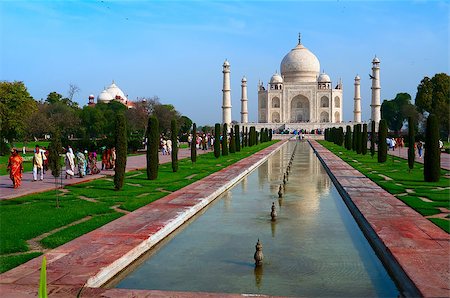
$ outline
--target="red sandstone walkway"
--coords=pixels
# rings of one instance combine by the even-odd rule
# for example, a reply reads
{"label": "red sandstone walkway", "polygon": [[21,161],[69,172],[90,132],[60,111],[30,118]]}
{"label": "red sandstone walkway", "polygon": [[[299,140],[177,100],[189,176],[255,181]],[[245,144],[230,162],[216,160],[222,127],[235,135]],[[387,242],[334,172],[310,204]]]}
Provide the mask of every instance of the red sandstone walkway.
{"label": "red sandstone walkway", "polygon": [[424,297],[450,297],[450,235],[443,231],[421,215],[390,194],[385,191],[369,179],[315,141],[310,142],[348,196],[353,202],[387,249],[393,256]]}
{"label": "red sandstone walkway", "polygon": [[[409,148],[406,147],[402,148],[396,148],[394,151],[388,150],[388,154],[396,156],[404,159],[408,159],[408,149]],[[442,152],[441,155],[441,168],[443,169],[450,170],[450,154]],[[419,158],[419,157],[416,150],[416,156],[415,161],[423,164],[424,162],[424,158]]]}
{"label": "red sandstone walkway", "polygon": [[[33,182],[32,172],[27,172],[23,174],[22,185],[17,189],[12,188],[12,182],[9,177],[9,175],[4,175],[0,176],[0,200],[13,198],[31,194],[33,193],[37,193],[55,189],[54,179],[49,170],[44,174],[44,181],[39,181]],[[88,181],[104,177],[108,175],[114,175],[114,170],[103,170],[100,174],[94,175],[88,175],[82,178],[62,179],[62,185],[70,185]],[[146,168],[146,154],[141,155],[131,156],[127,157],[126,171],[129,171]],[[190,149],[179,149],[179,159],[190,157]],[[168,155],[163,155],[160,153],[159,158],[160,164],[166,163],[171,161],[171,157]],[[211,151],[197,150],[198,154],[206,153]],[[98,164],[101,169],[101,164],[99,161]],[[61,180],[57,181],[61,183]]]}
{"label": "red sandstone walkway", "polygon": [[[103,295],[107,297],[218,297],[237,297],[242,295],[211,294],[205,293],[184,293],[153,291],[121,290],[117,289],[93,289],[99,287],[143,253],[165,237],[218,196],[263,162],[286,142],[281,141],[230,166],[167,196],[122,217],[96,230],[91,232],[46,253],[47,263],[47,278],[48,288],[51,296],[68,297],[74,297],[82,287],[88,287],[83,290],[83,297],[97,297]],[[35,296],[38,288],[39,274],[42,257],[38,257],[22,265],[0,275],[0,297],[22,297]]]}

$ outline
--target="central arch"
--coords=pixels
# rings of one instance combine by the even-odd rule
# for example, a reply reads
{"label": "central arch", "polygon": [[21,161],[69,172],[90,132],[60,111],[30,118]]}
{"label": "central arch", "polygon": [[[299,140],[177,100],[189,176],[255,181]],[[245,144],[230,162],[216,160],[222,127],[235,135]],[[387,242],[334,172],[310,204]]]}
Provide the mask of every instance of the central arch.
{"label": "central arch", "polygon": [[309,122],[310,120],[310,104],[308,98],[302,95],[297,95],[291,100],[290,111],[290,122],[292,123],[305,122]]}

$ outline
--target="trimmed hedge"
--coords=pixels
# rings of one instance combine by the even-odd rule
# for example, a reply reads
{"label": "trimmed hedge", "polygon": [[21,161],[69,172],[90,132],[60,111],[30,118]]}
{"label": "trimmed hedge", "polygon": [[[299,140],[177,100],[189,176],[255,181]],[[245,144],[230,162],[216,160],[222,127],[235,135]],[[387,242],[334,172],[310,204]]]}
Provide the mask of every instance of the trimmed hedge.
{"label": "trimmed hedge", "polygon": [[160,141],[159,136],[159,123],[158,119],[154,116],[150,116],[148,120],[147,131],[147,150],[146,154],[147,166],[147,180],[153,180],[157,179],[158,174],[159,162],[159,156],[158,154]]}
{"label": "trimmed hedge", "polygon": [[368,134],[368,128],[367,124],[363,124],[363,129],[361,139],[361,153],[364,155],[368,154],[367,153]]}
{"label": "trimmed hedge", "polygon": [[177,134],[178,132],[177,123],[176,119],[172,119],[171,122],[171,135],[172,147],[171,156],[172,168],[173,172],[177,172],[178,170],[178,145]]}
{"label": "trimmed hedge", "polygon": [[191,160],[194,164],[196,162],[197,158],[197,147],[196,149],[197,141],[197,128],[196,123],[193,123],[192,137],[191,148]]}
{"label": "trimmed hedge", "polygon": [[218,123],[216,123],[215,126],[214,144],[214,156],[217,158],[221,157],[220,156],[220,124]]}
{"label": "trimmed hedge", "polygon": [[379,123],[378,142],[378,162],[381,163],[386,162],[387,158],[387,144],[386,140],[387,136],[387,123],[385,119],[381,119]]}
{"label": "trimmed hedge", "polygon": [[439,181],[440,177],[440,160],[439,137],[439,123],[437,117],[433,114],[429,114],[426,125],[425,145],[424,160],[424,181],[429,182],[435,182]]}
{"label": "trimmed hedge", "polygon": [[228,139],[228,128],[226,123],[223,124],[222,141],[222,156],[227,156],[228,154],[228,142],[227,137]]}
{"label": "trimmed hedge", "polygon": [[116,129],[115,138],[116,156],[116,161],[114,169],[115,173],[114,178],[114,182],[115,190],[119,190],[122,189],[124,181],[125,173],[127,158],[127,141],[126,120],[124,114],[118,113],[116,117]]}
{"label": "trimmed hedge", "polygon": [[414,167],[415,157],[415,132],[414,125],[412,117],[408,117],[408,166],[411,171]]}

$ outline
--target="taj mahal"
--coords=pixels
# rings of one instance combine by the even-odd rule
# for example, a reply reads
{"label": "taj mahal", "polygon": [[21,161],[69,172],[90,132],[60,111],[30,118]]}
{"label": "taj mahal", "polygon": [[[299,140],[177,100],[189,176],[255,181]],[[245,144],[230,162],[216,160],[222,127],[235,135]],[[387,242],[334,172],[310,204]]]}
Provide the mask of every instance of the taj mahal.
{"label": "taj mahal", "polygon": [[[240,124],[244,126],[255,126],[259,128],[266,128],[287,130],[303,129],[310,130],[351,125],[361,123],[360,77],[356,75],[354,85],[354,95],[353,122],[343,122],[344,91],[342,82],[340,79],[334,84],[329,75],[320,70],[321,66],[318,58],[307,48],[303,45],[299,34],[298,44],[283,57],[280,66],[280,75],[277,71],[270,79],[269,83],[265,85],[259,80],[257,87],[258,102],[257,123],[248,123],[248,115],[247,80],[244,76],[241,81],[241,118]],[[380,119],[380,92],[379,67],[380,61],[376,56],[372,61],[372,86],[371,119],[378,123]],[[226,60],[223,65],[223,86],[222,123],[231,124],[230,63]]]}

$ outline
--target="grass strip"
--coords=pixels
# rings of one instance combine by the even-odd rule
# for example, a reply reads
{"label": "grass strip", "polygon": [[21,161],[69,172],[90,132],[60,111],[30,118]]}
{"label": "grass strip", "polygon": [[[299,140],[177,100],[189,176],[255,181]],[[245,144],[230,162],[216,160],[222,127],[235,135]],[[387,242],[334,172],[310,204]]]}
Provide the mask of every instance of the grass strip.
{"label": "grass strip", "polygon": [[15,267],[41,255],[43,254],[40,252],[33,252],[31,253],[27,253],[11,256],[0,256],[0,272],[4,272],[9,270]]}
{"label": "grass strip", "polygon": [[[409,170],[407,160],[401,158],[390,156],[385,163],[378,163],[376,155],[372,158],[370,154],[362,155],[327,141],[319,141],[319,143],[384,189],[424,216],[434,215],[441,213],[439,207],[450,209],[450,180],[448,177],[449,171],[441,170],[441,179],[437,182],[425,182],[423,176],[423,164],[416,162],[413,169]],[[438,219],[434,218],[429,220],[431,221],[449,234],[448,226],[449,224],[449,219]]]}
{"label": "grass strip", "polygon": [[[82,235],[79,230],[83,229],[83,234],[102,226],[94,224],[104,218],[104,223],[112,221],[117,214],[112,207],[118,207],[125,210],[131,211],[135,210],[205,177],[257,152],[277,142],[272,141],[244,148],[239,152],[215,159],[213,152],[199,155],[196,163],[192,163],[188,158],[180,160],[178,172],[173,172],[170,163],[160,165],[158,179],[154,180],[147,180],[146,170],[134,171],[126,173],[124,188],[120,191],[115,191],[112,178],[108,177],[65,187],[64,192],[49,191],[30,195],[15,199],[0,201],[0,255],[5,254],[29,251],[26,241],[53,230],[70,224],[88,216],[99,218],[89,224],[89,221],[62,230],[48,237],[42,243],[50,247],[55,247]],[[56,197],[58,193],[60,200],[60,208],[55,208]]]}

